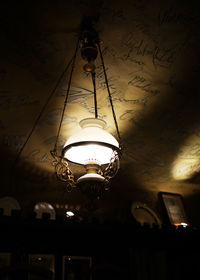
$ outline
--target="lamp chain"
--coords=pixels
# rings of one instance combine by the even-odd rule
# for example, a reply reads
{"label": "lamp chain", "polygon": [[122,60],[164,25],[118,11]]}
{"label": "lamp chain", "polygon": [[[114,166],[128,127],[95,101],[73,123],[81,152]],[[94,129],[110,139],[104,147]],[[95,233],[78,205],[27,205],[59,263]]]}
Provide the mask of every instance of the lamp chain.
{"label": "lamp chain", "polygon": [[98,40],[97,43],[101,59],[103,69],[104,73],[105,81],[106,85],[109,98],[110,104],[112,109],[113,117],[115,124],[116,130],[119,140],[121,140],[121,139],[120,135],[117,121],[114,109],[113,100],[112,102],[112,97],[111,95],[109,86],[106,72],[104,62],[102,53],[100,45],[100,43]]}

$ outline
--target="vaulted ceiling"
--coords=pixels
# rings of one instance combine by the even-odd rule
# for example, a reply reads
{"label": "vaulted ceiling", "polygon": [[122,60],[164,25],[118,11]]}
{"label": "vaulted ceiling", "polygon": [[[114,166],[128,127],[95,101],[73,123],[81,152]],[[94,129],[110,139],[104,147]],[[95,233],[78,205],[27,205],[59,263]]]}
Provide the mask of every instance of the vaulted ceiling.
{"label": "vaulted ceiling", "polygon": [[[67,194],[64,183],[58,182],[55,177],[50,151],[54,145],[69,76],[68,72],[54,93],[55,86],[61,74],[73,55],[80,24],[84,16],[95,16],[99,17],[96,27],[99,33],[113,100],[122,140],[123,152],[120,171],[111,184],[111,188],[99,204],[99,215],[126,211],[133,200],[143,202],[159,213],[158,192],[166,192],[181,193],[185,198],[200,197],[200,109],[199,79],[200,69],[200,28],[200,19],[198,10],[192,1],[149,1],[143,0],[137,1],[100,1],[79,0],[63,1],[47,1],[5,1],[1,6],[0,87],[1,167],[1,196],[10,195],[16,197],[24,208],[30,210],[37,201],[47,201],[54,204],[84,205],[85,201],[77,189]],[[68,103],[65,114],[59,142],[60,148],[64,143],[65,139],[79,129],[79,121],[84,118],[94,116],[94,110],[91,81],[82,68],[84,62],[79,54],[77,60]],[[99,58],[97,58],[97,92],[99,116],[107,122],[107,130],[116,136],[112,114],[107,96]],[[31,136],[28,140],[13,171],[13,163],[31,131]],[[44,106],[52,93],[51,99],[43,111]],[[40,115],[36,128],[33,126]]]}

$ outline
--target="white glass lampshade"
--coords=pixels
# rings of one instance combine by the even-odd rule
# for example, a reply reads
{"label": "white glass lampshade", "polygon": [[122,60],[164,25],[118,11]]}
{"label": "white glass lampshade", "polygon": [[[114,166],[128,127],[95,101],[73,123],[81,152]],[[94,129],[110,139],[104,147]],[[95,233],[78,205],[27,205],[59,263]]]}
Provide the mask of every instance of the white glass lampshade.
{"label": "white glass lampshade", "polygon": [[118,150],[119,148],[119,143],[111,134],[104,130],[105,126],[106,126],[106,122],[102,120],[94,118],[83,119],[80,123],[82,129],[70,137],[65,143],[63,151],[64,157],[68,160],[77,164],[85,165],[89,162],[95,162],[100,165],[109,163],[113,155],[113,151]]}

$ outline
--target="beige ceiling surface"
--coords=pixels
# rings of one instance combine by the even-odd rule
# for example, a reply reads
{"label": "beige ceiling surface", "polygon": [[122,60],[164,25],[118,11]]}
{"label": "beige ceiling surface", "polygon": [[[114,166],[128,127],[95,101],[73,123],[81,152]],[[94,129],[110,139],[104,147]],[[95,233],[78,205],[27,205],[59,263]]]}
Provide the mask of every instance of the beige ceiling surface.
{"label": "beige ceiling surface", "polygon": [[[200,67],[199,54],[200,46],[199,17],[198,10],[192,2],[182,1],[81,1],[30,1],[3,5],[1,11],[0,94],[1,158],[2,183],[1,196],[12,193],[27,207],[35,201],[40,201],[81,203],[82,198],[77,191],[69,194],[65,192],[65,185],[56,181],[49,151],[53,148],[60,118],[69,75],[69,71],[51,98],[21,155],[14,173],[11,167],[17,155],[27,138],[63,70],[69,62],[73,54],[77,38],[77,31],[84,15],[100,15],[96,27],[99,32],[108,77],[122,141],[123,152],[119,174],[112,184],[112,189],[102,202],[103,206],[109,205],[122,206],[129,200],[154,200],[158,191],[176,192],[187,196],[200,193],[200,112],[199,79]],[[84,118],[94,116],[94,110],[91,79],[81,70],[84,63],[79,54],[74,72],[70,94],[58,145],[62,147],[66,138],[79,129],[79,121]],[[98,108],[99,116],[107,122],[107,130],[116,136],[115,128],[105,86],[102,69],[98,58],[96,63]],[[152,192],[150,198],[146,198],[146,192]]]}

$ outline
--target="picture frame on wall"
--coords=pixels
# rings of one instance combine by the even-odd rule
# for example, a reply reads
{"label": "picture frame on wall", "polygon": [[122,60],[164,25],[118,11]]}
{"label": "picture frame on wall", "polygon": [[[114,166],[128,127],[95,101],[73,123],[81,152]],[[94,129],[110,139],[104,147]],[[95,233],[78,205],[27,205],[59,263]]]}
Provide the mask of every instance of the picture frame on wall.
{"label": "picture frame on wall", "polygon": [[172,225],[179,226],[183,226],[185,227],[189,225],[189,223],[188,219],[186,215],[185,208],[184,208],[182,196],[180,194],[172,193],[168,193],[162,192],[161,195],[162,200],[166,210],[169,220]]}
{"label": "picture frame on wall", "polygon": [[29,254],[28,258],[29,262],[29,265],[32,267],[31,272],[31,274],[29,271],[28,280],[32,280],[49,279],[54,280],[55,278],[55,256],[50,254]]}
{"label": "picture frame on wall", "polygon": [[87,280],[92,280],[91,271],[92,263],[92,259],[91,257],[83,256],[63,256],[63,275],[62,280],[74,280],[78,279]]}

